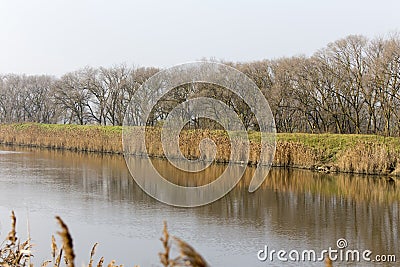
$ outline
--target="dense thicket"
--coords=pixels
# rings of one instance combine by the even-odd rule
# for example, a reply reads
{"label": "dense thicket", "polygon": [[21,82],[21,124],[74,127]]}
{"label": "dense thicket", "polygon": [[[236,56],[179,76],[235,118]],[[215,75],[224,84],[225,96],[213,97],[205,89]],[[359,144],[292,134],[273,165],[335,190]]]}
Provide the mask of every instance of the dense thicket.
{"label": "dense thicket", "polygon": [[[400,135],[400,39],[397,35],[369,40],[365,36],[353,35],[329,44],[309,57],[301,56],[245,63],[227,63],[248,75],[256,83],[268,100],[279,132],[321,132],[344,133],[374,133],[388,135]],[[18,122],[69,123],[83,124],[122,125],[125,110],[135,91],[141,84],[159,70],[155,68],[138,68],[121,65],[109,68],[86,68],[65,74],[60,78],[49,76],[32,76],[9,74],[0,76],[0,123]],[[231,106],[240,116],[248,128],[258,128],[248,107],[236,96],[229,93],[225,90],[208,84],[194,84],[182,86],[163,98],[154,109],[151,120],[146,123],[155,125],[164,119],[173,106],[197,95],[215,97]],[[205,127],[209,122],[201,123],[200,119],[193,117],[193,127]]]}

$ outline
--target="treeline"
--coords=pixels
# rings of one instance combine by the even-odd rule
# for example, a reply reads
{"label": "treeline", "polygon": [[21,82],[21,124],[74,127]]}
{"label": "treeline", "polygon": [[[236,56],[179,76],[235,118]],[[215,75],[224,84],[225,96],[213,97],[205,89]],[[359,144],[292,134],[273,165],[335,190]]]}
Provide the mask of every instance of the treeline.
{"label": "treeline", "polygon": [[4,123],[21,122],[60,123],[79,124],[122,125],[125,109],[136,89],[147,79],[156,73],[159,69],[151,68],[129,68],[124,65],[111,68],[93,68],[89,67],[65,74],[60,78],[46,75],[36,76],[31,76],[11,74],[1,76],[0,83],[0,122]]}
{"label": "treeline", "polygon": [[[369,40],[365,36],[352,35],[329,44],[309,57],[301,56],[245,63],[222,62],[236,68],[246,74],[256,83],[268,100],[275,119],[278,132],[349,133],[369,133],[389,135],[400,135],[400,39],[397,35]],[[64,75],[60,78],[45,75],[33,76],[10,74],[0,76],[0,123],[21,122],[63,123],[80,124],[122,125],[126,107],[137,89],[141,84],[158,71],[157,68],[130,67],[120,65],[109,68],[95,68],[87,67]],[[248,128],[257,129],[257,124],[250,110],[242,100],[223,89],[207,84],[184,85],[162,99],[154,109],[151,120],[147,124],[155,125],[164,119],[173,106],[197,95],[215,97],[229,105],[238,113]],[[200,128],[207,124],[194,117],[193,126]]]}

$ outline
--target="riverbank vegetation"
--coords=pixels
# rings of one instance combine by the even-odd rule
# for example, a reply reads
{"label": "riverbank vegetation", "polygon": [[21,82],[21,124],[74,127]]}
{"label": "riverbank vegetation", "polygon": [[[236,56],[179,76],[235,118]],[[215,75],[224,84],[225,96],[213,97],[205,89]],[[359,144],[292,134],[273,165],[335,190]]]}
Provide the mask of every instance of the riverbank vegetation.
{"label": "riverbank vegetation", "polygon": [[[386,175],[400,175],[400,139],[395,137],[387,137],[375,135],[328,134],[278,133],[276,151],[273,166],[313,169],[326,172],[343,172]],[[116,126],[61,125],[51,124],[24,123],[22,124],[6,124],[0,125],[0,143],[17,145],[43,147],[57,149],[106,153],[122,153],[122,127]],[[213,139],[218,146],[216,161],[223,163],[229,161],[230,151],[230,145],[227,141],[227,135],[224,131],[198,130],[184,130],[180,135],[180,147],[183,154],[189,158],[200,158],[200,152],[197,145],[205,136]],[[149,127],[149,138],[147,138],[147,150],[150,155],[156,157],[164,157],[160,139],[160,128],[154,127]],[[249,132],[250,146],[250,164],[257,164],[258,158],[259,132]],[[142,154],[146,151],[136,151],[137,154]]]}

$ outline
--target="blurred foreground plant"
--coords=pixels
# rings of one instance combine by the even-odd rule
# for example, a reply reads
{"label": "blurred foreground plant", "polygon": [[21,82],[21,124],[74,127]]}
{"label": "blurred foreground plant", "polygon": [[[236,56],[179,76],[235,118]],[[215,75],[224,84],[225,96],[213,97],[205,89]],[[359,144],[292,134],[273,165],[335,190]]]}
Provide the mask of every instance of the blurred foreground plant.
{"label": "blurred foreground plant", "polygon": [[[30,236],[26,241],[21,244],[18,239],[16,229],[16,217],[14,211],[12,211],[11,220],[11,230],[6,239],[0,244],[0,267],[31,267],[31,257],[33,257],[31,250],[32,246],[30,242]],[[165,267],[192,266],[193,267],[205,267],[209,266],[200,254],[197,253],[193,247],[176,237],[172,237],[174,244],[178,247],[180,254],[172,259],[170,253],[170,249],[172,244],[168,230],[166,222],[164,222],[163,236],[161,240],[165,251],[159,253],[161,264]],[[75,254],[74,250],[72,237],[67,226],[59,216],[55,217],[61,229],[58,233],[62,241],[62,245],[60,249],[56,242],[54,235],[52,236],[51,251],[52,259],[44,261],[40,266],[45,267],[51,264],[55,267],[65,266],[70,267],[74,267]],[[95,243],[91,250],[88,267],[93,267],[95,251],[98,243]],[[112,260],[106,267],[116,267],[124,265],[115,265],[116,261]],[[102,267],[104,262],[104,257],[101,257],[96,266]]]}

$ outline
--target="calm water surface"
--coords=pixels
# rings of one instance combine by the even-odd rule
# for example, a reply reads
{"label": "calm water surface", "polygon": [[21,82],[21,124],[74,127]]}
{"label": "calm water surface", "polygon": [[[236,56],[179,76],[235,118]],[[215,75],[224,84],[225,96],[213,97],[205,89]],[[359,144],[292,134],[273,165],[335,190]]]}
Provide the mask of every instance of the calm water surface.
{"label": "calm water surface", "polygon": [[[104,256],[107,263],[113,259],[126,266],[160,266],[157,253],[162,250],[160,240],[163,220],[167,221],[171,234],[179,237],[195,247],[212,266],[325,266],[320,262],[260,262],[256,253],[266,245],[271,249],[299,250],[312,249],[319,251],[331,247],[336,250],[336,239],[346,238],[349,249],[370,250],[375,254],[397,254],[399,264],[340,263],[334,266],[400,266],[399,232],[400,228],[399,183],[376,177],[367,177],[344,175],[322,174],[299,170],[273,169],[260,189],[251,195],[246,190],[253,170],[249,169],[237,187],[222,199],[207,206],[188,209],[171,207],[154,200],[141,191],[129,174],[123,156],[77,153],[1,146],[0,151],[0,231],[1,239],[5,238],[9,230],[11,209],[17,213],[19,237],[27,237],[27,217],[34,246],[35,264],[51,258],[51,235],[59,230],[53,216],[60,215],[68,225],[74,239],[78,266],[88,262],[91,247],[95,242],[99,242],[95,260]],[[189,181],[182,175],[174,172],[164,160],[154,160],[154,164],[163,172],[171,174],[171,179],[180,184],[204,184],[224,170],[224,165],[215,165],[202,174]]]}

